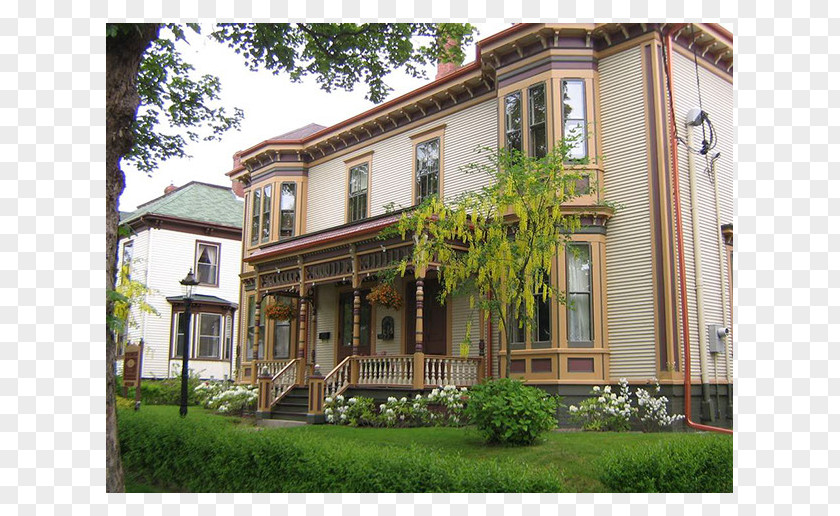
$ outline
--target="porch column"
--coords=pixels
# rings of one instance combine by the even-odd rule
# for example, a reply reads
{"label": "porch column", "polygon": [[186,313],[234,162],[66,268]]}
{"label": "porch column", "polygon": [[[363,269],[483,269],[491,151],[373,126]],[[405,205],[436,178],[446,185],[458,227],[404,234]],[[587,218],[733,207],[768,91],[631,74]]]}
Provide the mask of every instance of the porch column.
{"label": "porch column", "polygon": [[298,335],[297,363],[296,384],[301,386],[304,382],[305,378],[306,359],[305,361],[306,351],[306,323],[307,315],[306,300],[301,296],[299,300]]}
{"label": "porch column", "polygon": [[356,356],[359,352],[360,336],[360,320],[361,304],[360,291],[358,288],[353,291],[354,298],[353,305],[353,326],[352,349],[352,355]]}
{"label": "porch column", "polygon": [[258,366],[260,333],[261,305],[261,297],[258,289],[254,299],[256,304],[255,307],[255,315],[254,324],[255,324],[252,348],[252,366],[251,370],[252,372],[251,383],[256,385],[258,375],[261,373],[257,371]]}
{"label": "porch column", "polygon": [[423,301],[424,297],[423,290],[423,280],[424,274],[419,273],[425,271],[421,271],[416,273],[420,277],[416,281],[416,302],[415,325],[415,350],[413,360],[413,370],[414,374],[413,381],[413,389],[422,389],[425,384],[425,362],[423,348]]}

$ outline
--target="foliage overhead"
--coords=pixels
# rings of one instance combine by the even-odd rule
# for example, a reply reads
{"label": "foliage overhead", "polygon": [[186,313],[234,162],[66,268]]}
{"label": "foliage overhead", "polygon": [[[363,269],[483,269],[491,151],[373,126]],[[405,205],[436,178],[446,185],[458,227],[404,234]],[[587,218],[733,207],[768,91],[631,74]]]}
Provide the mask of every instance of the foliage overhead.
{"label": "foliage overhead", "polygon": [[[510,334],[508,326],[508,312],[525,315],[516,322],[528,330],[532,327],[536,302],[539,297],[565,303],[565,294],[550,285],[550,271],[558,249],[580,225],[580,215],[563,209],[562,205],[588,190],[580,190],[580,180],[589,174],[582,167],[585,163],[569,164],[567,158],[576,138],[570,138],[556,144],[551,152],[543,158],[528,157],[516,150],[480,148],[485,160],[464,166],[466,172],[485,176],[484,187],[464,194],[453,200],[443,200],[436,196],[427,197],[415,210],[403,214],[398,222],[386,231],[386,235],[399,234],[403,239],[409,233],[414,241],[413,254],[395,265],[396,273],[404,275],[411,264],[418,271],[423,271],[435,263],[443,277],[440,301],[451,295],[468,295],[471,309],[482,308],[486,317],[496,315],[506,335]],[[470,338],[470,317],[467,323],[465,341]],[[463,249],[453,248],[453,242]]]}
{"label": "foliage overhead", "polygon": [[[421,66],[439,60],[460,63],[465,59],[462,46],[472,42],[475,28],[469,24],[391,23],[387,24],[367,23],[311,24],[305,23],[283,24],[219,24],[211,36],[219,42],[225,43],[244,57],[250,70],[267,69],[274,73],[287,72],[293,81],[300,82],[304,76],[312,75],[326,92],[336,89],[351,90],[358,82],[365,82],[369,88],[366,98],[376,103],[383,102],[391,88],[383,81],[386,75],[401,67],[414,78],[426,77]],[[411,40],[417,36],[428,41],[418,46]],[[461,44],[446,45],[451,40]]]}
{"label": "foliage overhead", "polygon": [[[245,113],[239,108],[233,108],[233,114],[218,104],[221,87],[219,78],[209,74],[198,77],[193,76],[194,67],[183,59],[176,47],[175,40],[186,41],[184,29],[176,25],[167,25],[171,38],[160,37],[145,51],[137,79],[137,89],[140,96],[141,105],[133,125],[134,145],[125,157],[140,170],[149,174],[165,159],[187,157],[186,146],[188,142],[220,140],[222,134],[230,129],[239,129]],[[189,25],[198,34],[198,25]],[[164,127],[168,127],[170,132],[164,132]]]}

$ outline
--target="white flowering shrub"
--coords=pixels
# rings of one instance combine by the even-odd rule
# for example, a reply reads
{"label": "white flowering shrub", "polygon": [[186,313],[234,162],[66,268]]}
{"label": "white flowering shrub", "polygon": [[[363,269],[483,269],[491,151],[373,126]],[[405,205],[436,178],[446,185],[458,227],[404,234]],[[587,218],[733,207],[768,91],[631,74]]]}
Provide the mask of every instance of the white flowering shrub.
{"label": "white flowering shrub", "polygon": [[342,395],[326,398],[324,411],[326,423],[362,426],[412,427],[434,424],[443,425],[462,425],[462,414],[467,396],[467,389],[448,386],[433,389],[429,395],[425,396],[418,394],[413,398],[402,397],[398,398],[391,396],[377,407],[371,398],[359,397],[346,398]]}
{"label": "white flowering shrub", "polygon": [[333,397],[327,397],[325,400],[324,411],[326,423],[357,426],[376,426],[378,423],[374,407],[374,402],[372,398],[360,397],[354,397],[346,398],[340,394]]}
{"label": "white flowering shrub", "polygon": [[595,385],[591,391],[594,396],[585,400],[578,406],[569,406],[569,413],[573,421],[581,425],[583,430],[606,431],[618,431],[629,430],[632,417],[636,418],[642,427],[643,431],[654,431],[670,425],[684,418],[683,415],[669,415],[667,409],[668,398],[664,396],[654,396],[660,392],[658,380],[654,378],[653,394],[649,389],[637,388],[635,392],[636,402],[634,407],[626,378],[621,378],[619,382],[619,394],[613,393],[610,386],[606,386],[602,389]]}
{"label": "white flowering shrub", "polygon": [[255,410],[258,396],[257,387],[249,385],[235,385],[226,381],[205,381],[196,386],[194,390],[198,403],[204,407],[223,414],[240,414],[247,410]]}
{"label": "white flowering shrub", "polygon": [[463,411],[469,397],[468,390],[465,386],[460,389],[452,385],[448,385],[442,387],[433,389],[426,399],[426,405],[436,405],[440,407],[441,411],[429,411],[429,420],[437,424],[441,424],[459,426],[463,423]]}
{"label": "white flowering shrub", "polygon": [[643,431],[650,432],[669,426],[678,421],[684,419],[684,415],[678,414],[669,415],[667,408],[668,398],[664,396],[654,396],[654,394],[659,394],[661,389],[658,380],[654,379],[654,393],[651,393],[648,389],[637,388],[635,392],[638,406],[637,408],[638,418],[642,425]]}
{"label": "white flowering shrub", "polygon": [[581,425],[583,430],[600,431],[622,431],[629,430],[631,417],[635,414],[636,409],[631,405],[631,397],[627,380],[623,377],[619,381],[619,393],[614,393],[609,385],[602,389],[596,385],[591,390],[592,397],[581,402],[579,406],[571,405],[569,411],[572,420]]}

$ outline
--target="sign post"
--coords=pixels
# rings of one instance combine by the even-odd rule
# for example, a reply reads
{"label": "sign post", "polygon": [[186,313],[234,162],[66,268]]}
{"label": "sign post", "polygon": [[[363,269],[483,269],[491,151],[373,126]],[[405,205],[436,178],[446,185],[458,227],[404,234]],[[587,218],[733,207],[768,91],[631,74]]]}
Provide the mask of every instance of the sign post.
{"label": "sign post", "polygon": [[142,358],[144,343],[142,338],[139,345],[129,345],[125,347],[123,374],[123,384],[125,388],[131,387],[135,387],[135,410],[139,410],[141,395],[140,389],[142,364]]}

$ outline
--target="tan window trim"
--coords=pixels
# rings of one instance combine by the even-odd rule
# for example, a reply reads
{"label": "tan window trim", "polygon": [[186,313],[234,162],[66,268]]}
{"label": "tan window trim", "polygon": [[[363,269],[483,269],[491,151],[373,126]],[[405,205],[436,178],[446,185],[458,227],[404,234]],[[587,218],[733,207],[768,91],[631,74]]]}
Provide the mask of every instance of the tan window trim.
{"label": "tan window trim", "polygon": [[445,169],[444,165],[445,133],[446,124],[441,125],[411,136],[412,144],[412,152],[411,156],[412,162],[412,174],[411,178],[412,190],[411,205],[417,205],[417,163],[416,154],[418,145],[435,139],[439,139],[439,159],[438,182],[438,194],[440,198],[444,198],[444,185]]}
{"label": "tan window trim", "polygon": [[374,151],[370,150],[344,161],[345,165],[344,200],[345,204],[344,213],[344,219],[345,223],[354,222],[350,220],[350,199],[349,194],[350,170],[358,165],[367,164],[368,170],[368,176],[366,198],[366,212],[365,217],[356,220],[363,220],[371,216],[371,197],[372,175],[372,159]]}

